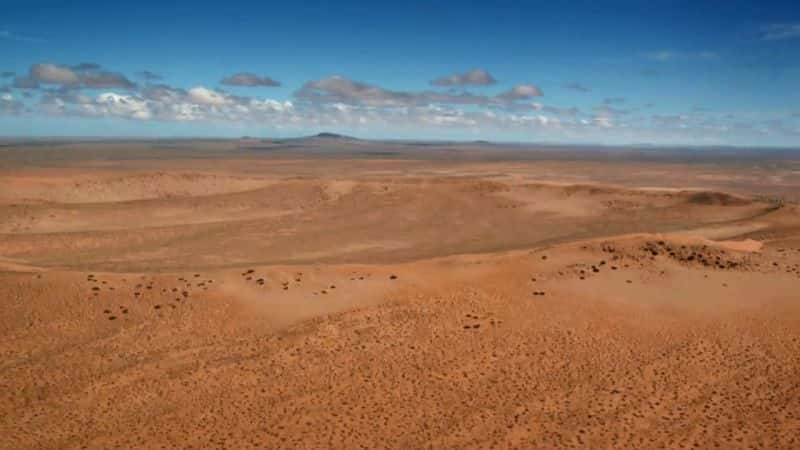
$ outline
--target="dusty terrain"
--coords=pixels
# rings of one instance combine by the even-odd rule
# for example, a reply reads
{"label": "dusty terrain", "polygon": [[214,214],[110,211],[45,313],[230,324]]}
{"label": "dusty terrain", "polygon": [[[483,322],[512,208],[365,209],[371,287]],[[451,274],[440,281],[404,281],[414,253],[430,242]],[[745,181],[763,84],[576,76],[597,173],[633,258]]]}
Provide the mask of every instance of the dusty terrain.
{"label": "dusty terrain", "polygon": [[3,142],[0,154],[0,449],[106,448],[800,448],[800,206],[800,153],[777,151],[551,148],[468,144],[378,143],[332,137],[294,140]]}

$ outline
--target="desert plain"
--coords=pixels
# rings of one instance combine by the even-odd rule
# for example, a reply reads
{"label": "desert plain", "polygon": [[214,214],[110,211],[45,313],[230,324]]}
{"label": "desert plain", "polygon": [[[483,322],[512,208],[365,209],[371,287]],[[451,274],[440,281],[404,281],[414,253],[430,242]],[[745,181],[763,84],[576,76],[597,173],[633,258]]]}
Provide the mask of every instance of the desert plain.
{"label": "desert plain", "polygon": [[774,149],[561,147],[434,142],[375,142],[324,134],[300,139],[170,140],[5,140],[0,143],[0,449],[22,449],[579,448],[738,448],[797,449],[800,441],[800,151]]}

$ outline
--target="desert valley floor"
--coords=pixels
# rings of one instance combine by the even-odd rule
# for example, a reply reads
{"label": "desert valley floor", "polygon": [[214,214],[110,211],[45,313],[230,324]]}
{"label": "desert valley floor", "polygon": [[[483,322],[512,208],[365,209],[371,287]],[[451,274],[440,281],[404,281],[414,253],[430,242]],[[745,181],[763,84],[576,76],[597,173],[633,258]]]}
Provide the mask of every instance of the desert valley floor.
{"label": "desert valley floor", "polygon": [[800,153],[774,150],[553,148],[500,145],[361,141],[325,135],[297,140],[117,141],[2,141],[0,157],[0,449],[355,448],[731,448],[800,449]]}

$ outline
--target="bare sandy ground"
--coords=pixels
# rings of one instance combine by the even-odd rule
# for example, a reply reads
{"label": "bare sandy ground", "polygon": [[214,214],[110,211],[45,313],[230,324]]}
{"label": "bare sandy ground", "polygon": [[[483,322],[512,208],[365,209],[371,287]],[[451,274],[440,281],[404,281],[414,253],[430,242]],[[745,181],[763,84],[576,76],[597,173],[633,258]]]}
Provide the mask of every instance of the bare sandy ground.
{"label": "bare sandy ground", "polygon": [[569,149],[511,149],[503,147],[311,140],[279,141],[8,143],[0,152],[0,449],[93,448],[800,448],[800,234],[800,157],[779,153],[757,158],[747,154]]}

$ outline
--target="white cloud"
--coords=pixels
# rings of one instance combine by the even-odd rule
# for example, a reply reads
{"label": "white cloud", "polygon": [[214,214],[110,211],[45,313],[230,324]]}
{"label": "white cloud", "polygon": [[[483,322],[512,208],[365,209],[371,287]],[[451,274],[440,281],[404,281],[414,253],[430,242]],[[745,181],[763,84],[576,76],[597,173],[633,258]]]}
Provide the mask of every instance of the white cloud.
{"label": "white cloud", "polygon": [[188,94],[190,100],[197,104],[210,105],[228,105],[234,102],[230,97],[223,93],[203,87],[197,87],[189,89]]}
{"label": "white cloud", "polygon": [[500,99],[508,101],[523,100],[530,99],[534,97],[538,97],[544,95],[540,88],[530,84],[520,84],[513,87],[512,89],[497,96]]}
{"label": "white cloud", "polygon": [[22,102],[16,100],[10,93],[5,93],[0,96],[0,115],[17,115],[22,113],[24,109],[24,106]]}
{"label": "white cloud", "polygon": [[294,106],[291,101],[280,101],[269,99],[250,99],[249,105],[253,110],[258,111],[283,112],[290,111]]}
{"label": "white cloud", "polygon": [[95,103],[87,106],[92,112],[96,113],[98,108],[105,115],[121,116],[141,120],[147,120],[152,118],[153,114],[147,102],[140,98],[128,95],[121,95],[109,92],[98,95]]}
{"label": "white cloud", "polygon": [[610,128],[614,126],[614,123],[612,118],[608,116],[596,116],[592,121],[592,123],[602,128]]}

